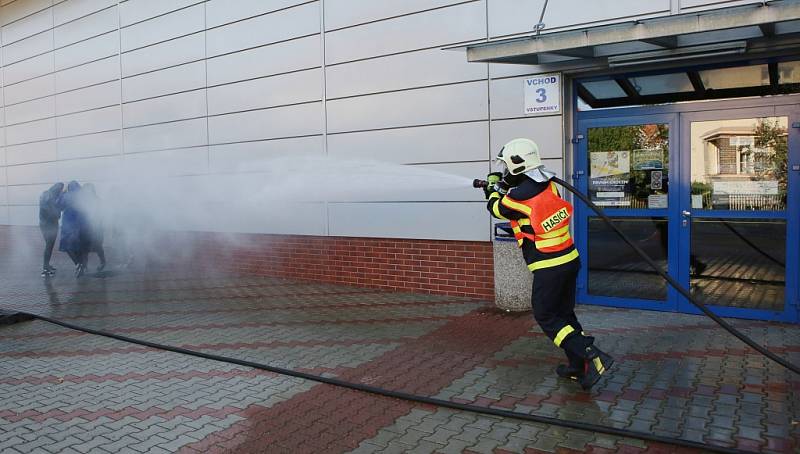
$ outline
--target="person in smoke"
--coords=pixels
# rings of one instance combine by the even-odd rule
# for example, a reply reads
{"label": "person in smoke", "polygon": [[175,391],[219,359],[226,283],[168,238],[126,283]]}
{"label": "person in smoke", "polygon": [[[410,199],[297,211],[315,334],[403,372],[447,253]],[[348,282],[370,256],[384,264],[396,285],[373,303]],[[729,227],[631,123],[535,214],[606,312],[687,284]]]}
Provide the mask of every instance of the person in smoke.
{"label": "person in smoke", "polygon": [[88,247],[82,257],[83,268],[86,268],[88,261],[88,254],[91,252],[97,253],[100,262],[96,272],[101,272],[106,266],[106,258],[103,245],[104,241],[104,227],[103,223],[101,202],[96,193],[94,185],[90,183],[85,183],[81,190],[80,207],[85,213]]}
{"label": "person in smoke", "polygon": [[486,188],[487,209],[493,217],[510,221],[514,234],[529,269],[533,274],[532,306],[535,320],[556,346],[564,350],[568,363],[560,365],[555,369],[558,376],[578,382],[586,390],[590,389],[613,364],[613,358],[594,346],[594,338],[586,335],[574,311],[576,302],[576,281],[581,262],[569,231],[569,226],[573,211],[572,205],[561,197],[555,184],[551,179],[556,175],[545,168],[540,158],[538,144],[528,139],[513,139],[502,148],[497,158],[505,172],[489,174],[488,180],[493,186]]}
{"label": "person in smoke", "polygon": [[61,207],[63,211],[61,229],[61,238],[59,250],[67,253],[72,261],[75,265],[75,274],[78,278],[83,275],[85,271],[84,255],[88,253],[89,241],[86,214],[82,207],[82,197],[80,184],[76,181],[71,181],[67,186],[67,190],[63,195],[61,199]]}
{"label": "person in smoke", "polygon": [[41,273],[42,277],[50,276],[55,274],[56,269],[50,265],[51,257],[58,233],[61,214],[60,200],[64,188],[64,184],[59,182],[55,184],[50,188],[42,193],[39,200],[39,225],[45,244],[43,256],[43,268]]}

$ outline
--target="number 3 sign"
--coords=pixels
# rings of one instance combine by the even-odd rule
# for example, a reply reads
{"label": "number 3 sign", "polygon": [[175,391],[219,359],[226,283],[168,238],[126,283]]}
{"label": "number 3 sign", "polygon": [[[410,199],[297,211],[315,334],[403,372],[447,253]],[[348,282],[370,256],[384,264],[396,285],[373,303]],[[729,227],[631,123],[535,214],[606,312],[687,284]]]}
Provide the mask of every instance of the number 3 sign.
{"label": "number 3 sign", "polygon": [[529,78],[524,80],[524,88],[525,114],[528,115],[560,113],[560,74],[545,74]]}

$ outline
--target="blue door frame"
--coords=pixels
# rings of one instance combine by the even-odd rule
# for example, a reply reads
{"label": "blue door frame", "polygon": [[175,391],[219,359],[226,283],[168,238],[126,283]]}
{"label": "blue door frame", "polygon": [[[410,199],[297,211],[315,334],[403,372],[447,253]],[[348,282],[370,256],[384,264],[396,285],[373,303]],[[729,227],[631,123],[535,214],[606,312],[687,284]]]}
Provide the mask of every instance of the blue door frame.
{"label": "blue door frame", "polygon": [[[669,185],[667,209],[637,209],[615,208],[604,210],[610,217],[667,217],[669,232],[680,232],[677,236],[669,235],[668,272],[688,289],[689,283],[690,228],[683,227],[681,212],[692,211],[691,217],[710,218],[786,219],[786,274],[785,303],[782,311],[775,311],[719,306],[709,306],[720,316],[799,323],[800,319],[800,215],[800,171],[792,169],[800,164],[800,126],[800,111],[800,95],[788,95],[781,97],[678,104],[653,107],[636,107],[578,112],[575,116],[575,137],[582,138],[575,148],[573,178],[577,187],[585,194],[588,189],[588,129],[596,127],[647,124],[669,124]],[[691,153],[689,125],[694,121],[763,117],[786,116],[789,120],[788,137],[789,155],[788,198],[786,211],[778,212],[699,210],[690,210]],[[700,311],[673,289],[668,288],[666,301],[588,295],[588,266],[583,266],[578,277],[578,302],[587,304],[700,314]],[[587,258],[588,224],[591,209],[580,203],[576,203],[575,234],[581,255]]]}

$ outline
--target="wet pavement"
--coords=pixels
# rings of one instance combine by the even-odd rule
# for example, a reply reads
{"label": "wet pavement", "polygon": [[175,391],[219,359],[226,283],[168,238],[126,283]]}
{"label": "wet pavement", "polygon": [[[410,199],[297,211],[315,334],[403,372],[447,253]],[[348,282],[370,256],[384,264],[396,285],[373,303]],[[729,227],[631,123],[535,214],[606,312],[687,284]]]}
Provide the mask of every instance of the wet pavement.
{"label": "wet pavement", "polygon": [[[796,453],[800,447],[800,378],[762,357],[701,316],[582,306],[578,313],[589,334],[596,336],[600,347],[616,356],[616,367],[589,393],[552,372],[563,357],[535,325],[529,313],[503,314],[485,302],[446,296],[375,291],[370,289],[257,277],[233,277],[171,271],[112,270],[101,277],[73,278],[67,271],[47,280],[23,270],[1,266],[0,308],[35,312],[83,326],[150,341],[302,371],[455,402],[597,424],[756,452]],[[452,410],[388,398],[248,368],[153,349],[35,321],[0,327],[0,452],[290,452],[294,453],[391,452],[691,452],[674,446]],[[800,362],[800,326],[736,320],[731,322],[760,343],[796,363]]]}

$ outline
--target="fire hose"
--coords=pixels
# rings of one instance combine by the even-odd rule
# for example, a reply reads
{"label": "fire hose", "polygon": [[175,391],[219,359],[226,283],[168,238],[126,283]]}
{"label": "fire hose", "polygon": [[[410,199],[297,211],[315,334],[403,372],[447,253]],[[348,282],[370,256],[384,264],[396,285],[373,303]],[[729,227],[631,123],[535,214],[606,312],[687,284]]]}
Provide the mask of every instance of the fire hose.
{"label": "fire hose", "polygon": [[[81,326],[45,316],[31,313],[18,312],[29,318],[36,319],[89,334],[101,336],[121,341],[209,360],[223,362],[252,368],[373,394],[451,409],[567,428],[611,435],[720,453],[743,453],[747,451],[724,447],[709,445],[699,442],[673,437],[583,422],[459,403],[382,388],[361,383],[355,383],[333,378],[230,357],[201,352],[125,336],[106,331]],[[664,271],[642,250],[631,240],[595,205],[575,188],[562,180],[554,177],[554,181],[567,189],[591,208],[664,279],[705,314],[727,331],[763,355],[791,371],[800,374],[800,368],[767,350],[720,318],[703,304],[695,300],[688,291]],[[475,179],[473,187],[486,187],[488,182]]]}

